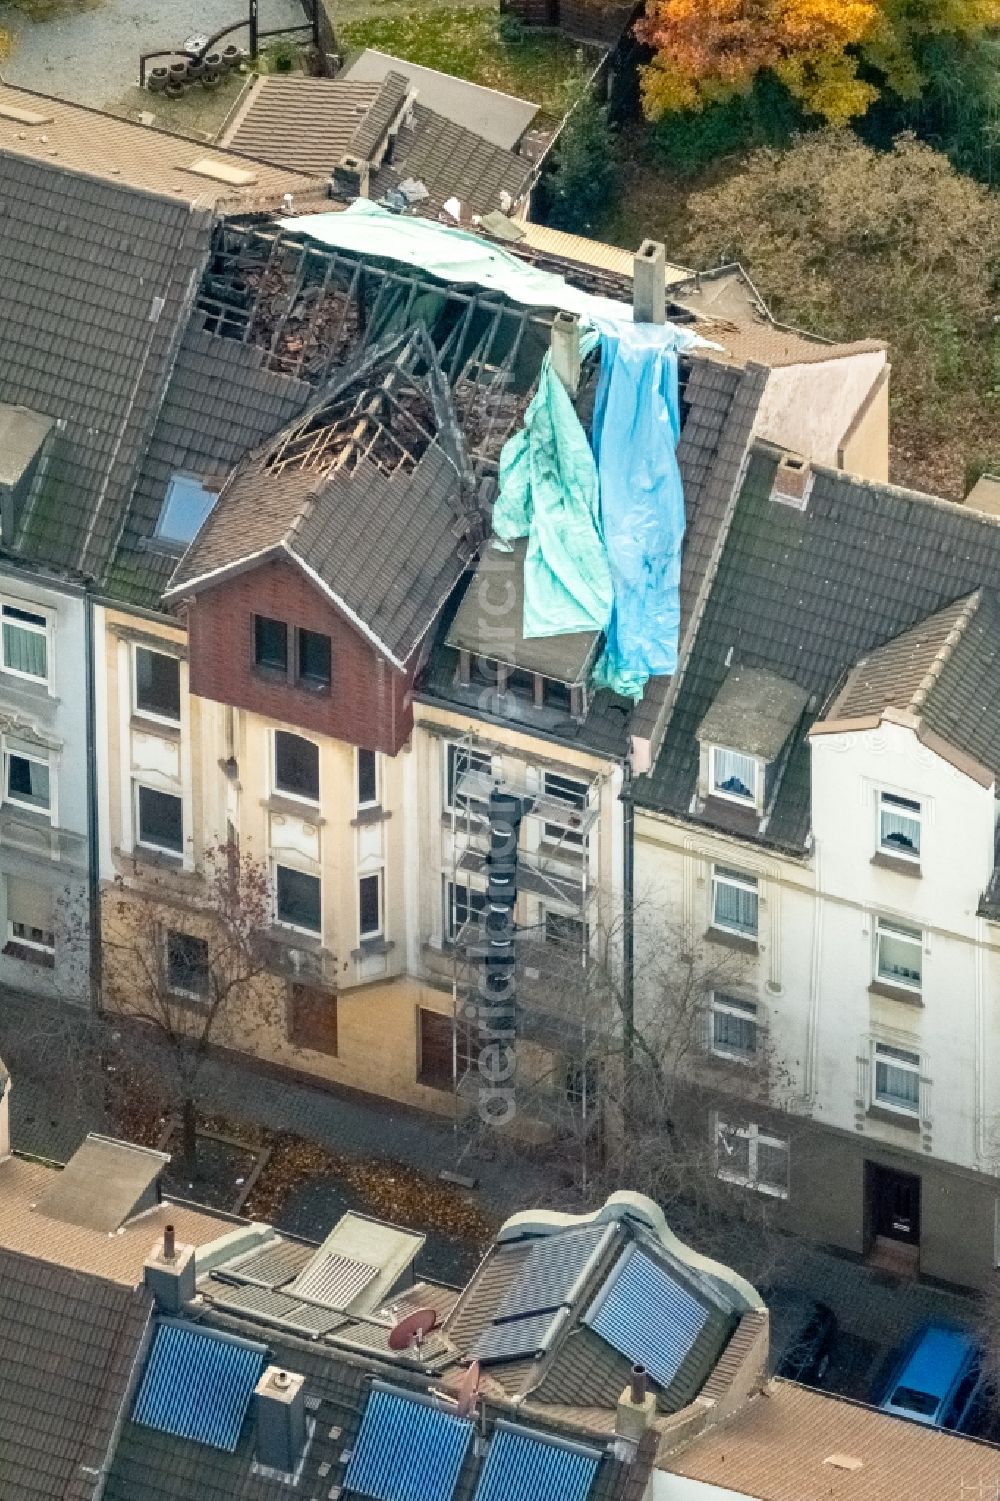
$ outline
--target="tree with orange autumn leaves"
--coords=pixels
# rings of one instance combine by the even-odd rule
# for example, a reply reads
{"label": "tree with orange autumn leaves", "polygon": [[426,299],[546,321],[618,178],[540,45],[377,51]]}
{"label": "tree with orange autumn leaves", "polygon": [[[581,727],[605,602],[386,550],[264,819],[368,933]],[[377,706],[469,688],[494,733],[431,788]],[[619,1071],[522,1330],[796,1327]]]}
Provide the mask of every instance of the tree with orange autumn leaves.
{"label": "tree with orange autumn leaves", "polygon": [[651,120],[678,110],[693,110],[750,88],[757,76],[768,71],[775,75],[808,112],[838,125],[865,113],[883,87],[905,99],[918,98],[924,81],[919,64],[920,40],[933,35],[975,35],[1000,24],[1000,0],[647,0],[646,17],[636,25],[639,38],[654,49],[654,58],[642,71],[643,104]]}

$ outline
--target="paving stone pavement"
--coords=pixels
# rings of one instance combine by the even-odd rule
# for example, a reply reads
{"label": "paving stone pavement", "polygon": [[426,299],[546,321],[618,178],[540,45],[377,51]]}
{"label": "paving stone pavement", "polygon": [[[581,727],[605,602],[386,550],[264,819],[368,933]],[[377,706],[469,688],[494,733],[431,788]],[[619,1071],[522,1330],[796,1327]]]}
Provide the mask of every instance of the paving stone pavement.
{"label": "paving stone pavement", "polygon": [[[63,16],[43,21],[31,21],[20,11],[0,1],[0,24],[14,35],[13,55],[3,63],[2,74],[7,83],[94,107],[104,107],[117,101],[138,79],[138,58],[143,52],[179,46],[192,34],[210,35],[247,17],[247,0],[105,0],[68,10]],[[259,24],[261,31],[304,23],[302,0],[259,0]],[[246,29],[233,39],[246,46]]]}

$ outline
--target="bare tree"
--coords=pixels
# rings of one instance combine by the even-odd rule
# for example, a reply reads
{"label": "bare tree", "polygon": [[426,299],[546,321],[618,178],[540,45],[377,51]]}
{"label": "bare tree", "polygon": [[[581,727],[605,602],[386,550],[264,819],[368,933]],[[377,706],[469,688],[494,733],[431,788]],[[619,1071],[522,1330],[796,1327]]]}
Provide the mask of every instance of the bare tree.
{"label": "bare tree", "polygon": [[[636,950],[643,956],[634,996],[627,990],[622,962],[623,914],[601,922],[584,952],[579,941],[545,942],[522,930],[518,942],[515,1114],[503,1128],[469,1110],[465,1124],[467,1151],[531,1153],[560,1179],[568,1201],[598,1198],[623,1187],[645,1192],[696,1232],[700,1244],[723,1256],[731,1247],[747,1253],[755,1232],[760,1232],[756,1271],[768,1271],[777,1251],[770,1230],[775,1205],[783,1193],[779,1154],[769,1163],[752,1129],[784,1109],[792,1080],[760,1017],[732,1008],[731,1047],[718,1044],[712,996],[749,994],[747,955],[706,943],[692,944],[670,917],[648,905],[634,916],[646,931]],[[471,1061],[464,1093],[475,1094],[475,1035],[465,1049]],[[782,1134],[790,1135],[788,1116],[780,1116]],[[746,1191],[755,1175],[763,1191]]]}
{"label": "bare tree", "polygon": [[155,1033],[157,1062],[166,1064],[168,1089],[180,1110],[183,1161],[191,1172],[197,1163],[196,1102],[199,1076],[212,1044],[238,1036],[242,1047],[274,1023],[276,1003],[267,984],[270,895],[267,868],[241,852],[235,842],[206,851],[201,872],[185,891],[174,872],[151,872],[137,867],[130,881],[118,877],[104,904],[102,1008],[108,1018],[119,1024],[117,1033],[126,1050],[138,1025]]}

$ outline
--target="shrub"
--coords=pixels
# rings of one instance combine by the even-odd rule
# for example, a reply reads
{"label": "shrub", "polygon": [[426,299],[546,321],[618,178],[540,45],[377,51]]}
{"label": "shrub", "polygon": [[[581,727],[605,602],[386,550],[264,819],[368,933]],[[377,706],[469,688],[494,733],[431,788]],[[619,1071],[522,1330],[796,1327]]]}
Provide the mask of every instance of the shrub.
{"label": "shrub", "polygon": [[608,121],[606,109],[588,94],[570,115],[555,145],[553,166],[541,185],[540,207],[544,221],[557,228],[578,233],[588,233],[607,210],[615,195],[617,179],[614,133]]}

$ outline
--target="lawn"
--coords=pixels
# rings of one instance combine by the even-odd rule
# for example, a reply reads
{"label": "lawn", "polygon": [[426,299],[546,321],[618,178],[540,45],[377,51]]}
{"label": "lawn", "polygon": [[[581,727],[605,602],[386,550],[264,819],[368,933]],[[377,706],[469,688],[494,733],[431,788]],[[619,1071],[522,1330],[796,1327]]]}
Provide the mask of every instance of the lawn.
{"label": "lawn", "polygon": [[352,53],[370,46],[414,63],[436,69],[538,103],[543,113],[554,120],[561,119],[572,100],[582,92],[600,54],[556,35],[539,35],[510,28],[495,9],[439,7],[343,23],[339,30],[341,41]]}

